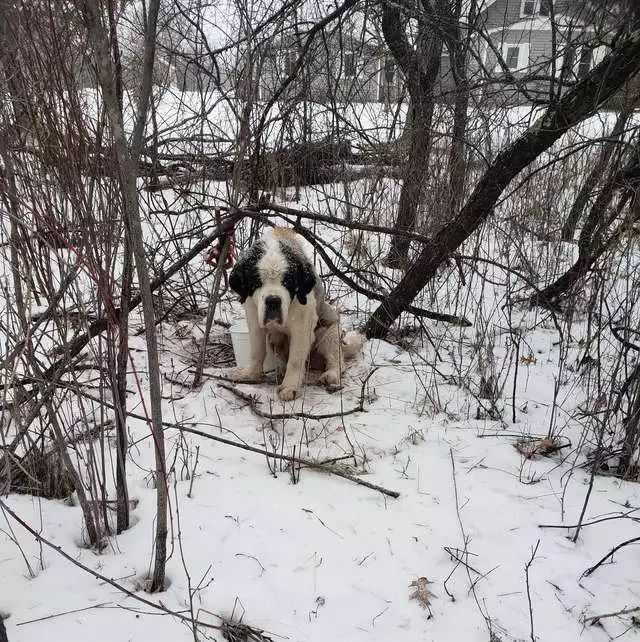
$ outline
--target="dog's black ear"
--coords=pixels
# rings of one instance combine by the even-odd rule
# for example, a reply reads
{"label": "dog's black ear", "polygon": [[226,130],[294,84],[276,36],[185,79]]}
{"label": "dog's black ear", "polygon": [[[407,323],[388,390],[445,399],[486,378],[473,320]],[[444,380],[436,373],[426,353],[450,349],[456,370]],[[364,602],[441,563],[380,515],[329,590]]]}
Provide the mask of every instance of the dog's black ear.
{"label": "dog's black ear", "polygon": [[246,259],[241,258],[234,266],[229,276],[229,286],[240,297],[240,303],[244,303],[251,292],[250,291],[249,274],[248,263]]}
{"label": "dog's black ear", "polygon": [[257,241],[244,253],[238,259],[229,276],[229,286],[238,295],[242,304],[249,297],[261,286],[261,277],[257,266],[264,253],[264,245],[261,241]]}
{"label": "dog's black ear", "polygon": [[298,266],[297,274],[296,293],[298,299],[302,305],[306,305],[307,301],[307,297],[316,285],[316,277],[311,263],[307,261],[301,261]]}

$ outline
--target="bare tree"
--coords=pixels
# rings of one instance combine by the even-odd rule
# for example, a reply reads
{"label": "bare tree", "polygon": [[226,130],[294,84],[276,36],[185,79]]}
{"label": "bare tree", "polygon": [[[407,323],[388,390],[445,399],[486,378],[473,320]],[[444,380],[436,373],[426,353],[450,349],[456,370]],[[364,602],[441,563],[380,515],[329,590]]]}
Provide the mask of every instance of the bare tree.
{"label": "bare tree", "polygon": [[122,111],[115,86],[113,66],[106,30],[103,23],[104,16],[98,3],[88,1],[81,4],[94,52],[96,68],[112,131],[127,220],[128,232],[141,291],[148,355],[151,407],[151,426],[154,440],[156,459],[156,471],[157,517],[155,547],[155,565],[149,588],[151,592],[164,590],[166,555],[168,489],[162,417],[162,404],[154,309],[147,263],[144,248],[137,187],[136,182],[137,166],[148,109],[151,90],[159,0],[154,0],[149,5],[145,37],[144,72],[133,141],[130,147],[125,135]]}
{"label": "bare tree", "polygon": [[[398,233],[412,231],[422,202],[431,144],[431,128],[435,99],[434,89],[440,67],[442,44],[442,37],[435,25],[436,12],[429,2],[424,3],[425,12],[420,23],[416,46],[412,45],[406,33],[406,22],[398,5],[384,1],[382,15],[382,29],[386,43],[405,77],[411,101],[407,122],[409,152],[403,171],[403,181],[394,228]],[[393,237],[388,257],[384,260],[389,267],[406,268],[409,246],[409,240],[397,233]]]}
{"label": "bare tree", "polygon": [[408,272],[373,314],[367,324],[367,336],[372,337],[385,336],[390,327],[406,307],[435,274],[440,265],[489,217],[499,197],[513,178],[553,144],[566,132],[589,115],[621,88],[625,81],[640,70],[640,35],[631,24],[628,34],[622,35],[612,53],[581,81],[555,104],[550,105],[534,126],[512,144],[499,153],[476,186],[472,194],[456,218],[424,245]]}

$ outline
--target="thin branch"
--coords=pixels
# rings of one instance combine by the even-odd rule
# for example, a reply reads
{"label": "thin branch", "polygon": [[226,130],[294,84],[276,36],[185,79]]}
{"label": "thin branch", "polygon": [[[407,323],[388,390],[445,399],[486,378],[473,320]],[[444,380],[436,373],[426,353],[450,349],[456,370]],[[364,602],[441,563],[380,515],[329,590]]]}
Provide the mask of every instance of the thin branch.
{"label": "thin branch", "polygon": [[638,537],[632,538],[621,543],[616,546],[610,551],[600,560],[595,564],[584,571],[580,577],[585,577],[589,576],[602,565],[610,558],[612,557],[614,553],[626,546],[634,543],[640,541],[640,536]]}
{"label": "thin branch", "polygon": [[525,567],[526,584],[530,621],[530,634],[531,642],[536,642],[535,639],[534,627],[533,612],[531,597],[529,577],[529,571],[537,553],[540,542],[539,538],[532,552],[531,558],[530,558]]}

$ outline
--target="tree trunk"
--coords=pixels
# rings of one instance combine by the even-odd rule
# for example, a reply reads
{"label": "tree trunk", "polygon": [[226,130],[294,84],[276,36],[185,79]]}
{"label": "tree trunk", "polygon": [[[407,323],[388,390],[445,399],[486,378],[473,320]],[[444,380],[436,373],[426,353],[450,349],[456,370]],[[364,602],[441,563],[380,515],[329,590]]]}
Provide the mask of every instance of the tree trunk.
{"label": "tree trunk", "polygon": [[[626,177],[634,174],[640,167],[638,151],[636,147],[632,157],[623,167],[610,172],[609,176],[602,188],[585,222],[578,241],[579,255],[573,266],[552,283],[532,296],[530,300],[530,305],[540,305],[552,308],[556,306],[559,298],[566,295],[575,285],[583,279],[595,263],[611,244],[611,238],[607,242],[603,238],[605,233],[613,221],[618,218],[626,205],[633,196],[634,187],[627,184]],[[625,191],[620,200],[613,215],[606,215],[616,195],[623,186]],[[612,238],[619,236],[619,230],[611,236]]]}
{"label": "tree trunk", "polygon": [[403,171],[403,179],[391,244],[389,253],[384,262],[386,266],[401,269],[406,266],[410,244],[410,240],[406,236],[398,235],[399,232],[411,232],[414,228],[419,208],[424,198],[425,177],[428,164],[431,142],[431,126],[433,111],[433,105],[432,100],[415,106],[411,131],[408,158]]}
{"label": "tree trunk", "polygon": [[[440,67],[442,41],[435,29],[422,28],[422,32],[419,37],[417,50],[410,45],[402,22],[400,10],[397,5],[386,2],[383,4],[382,29],[385,41],[406,79],[411,101],[411,111],[406,118],[413,120],[411,124],[409,152],[403,175],[403,180],[394,228],[394,232],[410,232],[414,228],[419,208],[423,200],[431,141],[431,127],[434,105],[433,91]],[[406,236],[394,235],[385,262],[389,267],[400,268],[406,267],[410,243]]]}
{"label": "tree trunk", "polygon": [[[129,496],[126,475],[126,459],[128,447],[127,422],[127,372],[129,353],[129,329],[128,318],[130,307],[133,273],[133,259],[127,221],[123,221],[123,266],[120,303],[120,315],[118,325],[118,339],[115,363],[114,399],[116,436],[116,530],[119,534],[130,527]],[[114,86],[120,112],[123,110],[123,91],[121,58],[117,34],[114,0],[108,0],[109,35],[114,65]],[[133,140],[141,146],[143,128],[137,127]],[[134,153],[134,157],[137,161],[139,155]]]}
{"label": "tree trunk", "polygon": [[373,313],[367,324],[366,333],[368,337],[384,337],[394,322],[435,274],[444,260],[470,236],[491,214],[499,197],[514,177],[557,141],[565,132],[591,114],[617,91],[629,77],[640,70],[640,30],[636,30],[621,39],[618,46],[587,76],[557,102],[549,107],[544,115],[528,130],[499,154],[481,179],[464,207],[451,224],[436,234],[429,243],[425,243],[421,252],[409,270],[390,294]]}
{"label": "tree trunk", "polygon": [[448,161],[449,181],[449,190],[448,199],[450,212],[458,212],[464,197],[466,174],[465,143],[465,137],[468,120],[468,109],[470,98],[470,89],[467,72],[468,62],[468,54],[472,32],[472,27],[475,23],[477,5],[476,0],[472,0],[466,18],[469,24],[468,32],[464,39],[460,26],[462,18],[462,3],[457,0],[454,11],[444,23],[445,31],[445,40],[451,63],[451,69],[455,85],[455,96],[451,147]]}
{"label": "tree trunk", "polygon": [[126,459],[128,447],[127,426],[127,372],[129,352],[128,319],[130,307],[131,291],[133,272],[133,259],[129,237],[128,226],[124,224],[124,257],[120,303],[120,312],[118,332],[118,349],[116,363],[116,394],[114,398],[116,409],[115,417],[117,453],[116,487],[117,509],[117,532],[120,533],[128,529],[130,524],[129,511],[129,497],[126,476]]}
{"label": "tree trunk", "polygon": [[616,122],[607,142],[604,143],[604,146],[597,161],[588,175],[574,202],[565,222],[562,229],[562,240],[570,242],[573,241],[576,229],[583,212],[605,169],[610,160],[611,156],[619,143],[630,115],[629,111],[623,110],[619,114]]}
{"label": "tree trunk", "polygon": [[622,447],[622,451],[617,470],[618,474],[625,478],[637,478],[638,471],[633,471],[632,466],[633,457],[640,445],[640,379],[637,379],[635,385],[635,391],[632,405],[625,423],[625,436]]}
{"label": "tree trunk", "polygon": [[165,577],[167,525],[167,501],[168,493],[164,439],[162,424],[162,405],[158,354],[152,293],[144,247],[136,179],[136,159],[139,152],[146,119],[155,51],[155,38],[159,0],[150,1],[145,37],[144,72],[138,115],[131,152],[128,146],[124,130],[122,113],[115,90],[113,67],[107,38],[101,19],[99,8],[95,0],[84,0],[84,14],[94,50],[95,61],[106,110],[112,131],[132,249],[142,300],[148,358],[151,414],[151,427],[154,440],[156,464],[155,477],[157,505],[154,570],[148,589],[153,592],[163,590]]}

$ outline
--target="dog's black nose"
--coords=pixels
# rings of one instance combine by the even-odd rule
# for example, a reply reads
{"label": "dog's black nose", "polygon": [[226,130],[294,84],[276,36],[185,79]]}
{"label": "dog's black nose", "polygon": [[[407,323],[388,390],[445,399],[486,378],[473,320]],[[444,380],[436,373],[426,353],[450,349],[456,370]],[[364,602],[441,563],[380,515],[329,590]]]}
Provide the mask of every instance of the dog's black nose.
{"label": "dog's black nose", "polygon": [[281,320],[281,301],[280,297],[276,296],[267,296],[265,299],[265,321],[274,320]]}

